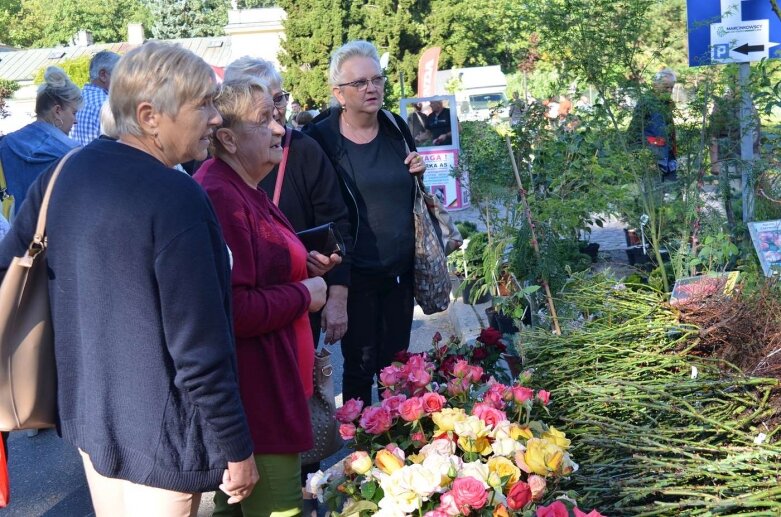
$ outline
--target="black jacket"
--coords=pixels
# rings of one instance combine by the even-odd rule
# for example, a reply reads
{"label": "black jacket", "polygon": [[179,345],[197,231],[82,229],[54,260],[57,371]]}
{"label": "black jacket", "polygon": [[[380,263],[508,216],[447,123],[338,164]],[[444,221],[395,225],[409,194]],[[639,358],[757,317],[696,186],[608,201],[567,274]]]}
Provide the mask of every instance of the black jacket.
{"label": "black jacket", "polygon": [[[329,285],[349,285],[350,260],[348,256],[353,244],[352,230],[347,208],[340,192],[337,176],[328,158],[314,140],[298,131],[292,130],[292,138],[280,197],[279,208],[288,219],[296,232],[333,222],[342,236],[347,250],[342,262],[325,276]],[[278,173],[278,165],[261,181],[260,186],[272,199]]]}
{"label": "black jacket", "polygon": [[[358,214],[358,190],[347,170],[349,165],[339,127],[339,118],[342,111],[338,108],[331,108],[320,113],[311,124],[304,128],[304,132],[316,140],[330,159],[340,181],[340,185],[344,200],[349,211],[350,222],[352,226],[352,242],[355,242],[358,232],[359,219]],[[407,149],[416,150],[414,140],[404,120],[396,114],[383,110],[378,115],[380,126],[380,131],[394,142],[394,147],[402,159],[407,158]],[[397,124],[395,126],[386,113],[392,115]]]}

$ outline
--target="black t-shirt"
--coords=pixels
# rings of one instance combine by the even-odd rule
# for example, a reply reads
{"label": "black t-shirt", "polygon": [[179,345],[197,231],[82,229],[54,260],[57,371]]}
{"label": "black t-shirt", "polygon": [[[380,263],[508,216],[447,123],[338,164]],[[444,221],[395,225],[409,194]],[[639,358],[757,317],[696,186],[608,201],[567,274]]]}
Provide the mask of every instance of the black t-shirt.
{"label": "black t-shirt", "polygon": [[352,255],[352,264],[355,269],[397,276],[406,273],[412,266],[414,254],[414,225],[413,216],[414,180],[398,151],[394,149],[392,142],[380,131],[377,137],[367,144],[357,144],[344,137],[343,141],[349,164],[348,172],[357,188],[358,217],[357,239]]}
{"label": "black t-shirt", "polygon": [[[438,114],[433,112],[429,114],[426,123],[426,128],[430,130],[434,139],[451,131],[451,127],[450,112],[449,108],[443,108]],[[452,136],[448,136],[445,141],[438,145],[448,145],[452,144]]]}

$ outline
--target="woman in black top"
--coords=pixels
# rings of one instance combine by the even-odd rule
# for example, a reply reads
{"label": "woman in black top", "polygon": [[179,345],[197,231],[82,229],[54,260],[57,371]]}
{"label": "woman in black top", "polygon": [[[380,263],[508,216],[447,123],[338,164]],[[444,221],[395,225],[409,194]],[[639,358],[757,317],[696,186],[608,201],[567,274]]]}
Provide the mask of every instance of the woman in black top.
{"label": "woman in black top", "polygon": [[408,347],[413,313],[413,267],[414,241],[413,204],[415,189],[415,176],[425,172],[424,160],[414,149],[414,142],[403,119],[382,109],[384,80],[375,46],[365,41],[351,41],[335,51],[331,58],[330,81],[334,97],[341,107],[324,114],[308,131],[319,142],[331,160],[340,178],[343,194],[349,209],[353,232],[351,279],[347,303],[348,329],[341,342],[344,359],[343,399],[358,398],[370,405],[373,379],[388,364],[396,353]]}

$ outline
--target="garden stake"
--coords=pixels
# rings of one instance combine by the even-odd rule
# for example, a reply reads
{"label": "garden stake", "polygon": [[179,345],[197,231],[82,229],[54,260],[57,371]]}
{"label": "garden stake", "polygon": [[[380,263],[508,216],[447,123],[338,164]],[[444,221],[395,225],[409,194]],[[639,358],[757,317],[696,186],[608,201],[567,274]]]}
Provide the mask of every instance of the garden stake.
{"label": "garden stake", "polygon": [[[517,183],[526,218],[530,228],[532,247],[538,260],[541,260],[540,252],[535,229],[534,223],[532,219],[530,207],[526,196],[526,192],[521,182],[520,175],[513,151],[511,140],[509,135],[505,135],[506,140],[515,178]],[[553,330],[556,335],[561,335],[561,331],[555,306],[551,291],[547,280],[540,278],[544,290],[551,315],[553,326]]]}

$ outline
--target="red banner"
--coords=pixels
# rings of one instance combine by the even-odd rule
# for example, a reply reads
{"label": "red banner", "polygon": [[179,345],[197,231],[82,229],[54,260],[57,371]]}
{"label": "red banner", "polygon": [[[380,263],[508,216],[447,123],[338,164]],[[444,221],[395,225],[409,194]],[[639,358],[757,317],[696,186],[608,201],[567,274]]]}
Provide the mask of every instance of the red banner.
{"label": "red banner", "polygon": [[441,47],[431,47],[422,54],[419,61],[418,80],[417,97],[427,97],[435,95],[436,83],[436,73],[438,69],[438,62],[441,50]]}

